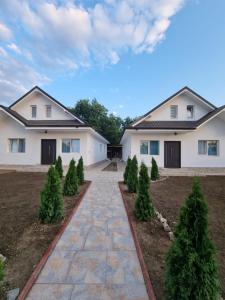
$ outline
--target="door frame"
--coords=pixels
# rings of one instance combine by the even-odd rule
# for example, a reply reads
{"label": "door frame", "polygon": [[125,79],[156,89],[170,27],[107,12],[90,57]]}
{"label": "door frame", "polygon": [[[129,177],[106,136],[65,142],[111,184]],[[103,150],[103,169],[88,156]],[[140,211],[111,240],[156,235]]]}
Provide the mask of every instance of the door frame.
{"label": "door frame", "polygon": [[[177,168],[181,168],[181,141],[177,141],[167,140],[169,141],[164,141],[164,168],[175,168],[173,169]],[[177,143],[179,146],[179,166],[177,167],[170,167],[166,166],[166,149],[167,151],[166,143]]]}
{"label": "door frame", "polygon": [[41,152],[40,150],[41,154],[41,165],[48,165],[50,164],[43,163],[43,159],[42,146],[43,141],[54,141],[55,143],[55,157],[53,162],[53,164],[56,159],[57,144],[57,139],[51,139],[47,138],[45,139],[41,139],[41,143],[40,148],[41,146]]}

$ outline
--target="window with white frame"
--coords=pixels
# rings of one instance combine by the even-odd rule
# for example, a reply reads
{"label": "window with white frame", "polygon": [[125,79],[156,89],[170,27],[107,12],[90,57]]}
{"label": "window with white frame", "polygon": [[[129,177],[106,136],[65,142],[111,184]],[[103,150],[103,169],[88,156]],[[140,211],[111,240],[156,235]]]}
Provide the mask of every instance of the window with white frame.
{"label": "window with white frame", "polygon": [[150,140],[152,141],[140,141],[140,154],[143,155],[148,155],[146,154],[155,155],[159,155],[159,141],[155,140]]}
{"label": "window with white frame", "polygon": [[140,144],[140,154],[144,155],[148,154],[149,150],[148,152],[148,146],[149,142],[147,141],[141,141]]}
{"label": "window with white frame", "polygon": [[62,153],[79,153],[80,151],[80,139],[63,139],[62,142]]}
{"label": "window with white frame", "polygon": [[187,105],[187,118],[189,119],[193,119],[194,117],[194,106],[192,105]]}
{"label": "window with white frame", "polygon": [[170,108],[170,118],[173,119],[177,119],[178,117],[178,105],[171,105]]}
{"label": "window with white frame", "polygon": [[198,154],[200,155],[217,156],[219,155],[219,141],[217,140],[199,140],[198,143]]}
{"label": "window with white frame", "polygon": [[14,153],[25,153],[25,139],[17,138],[10,138],[9,141],[9,152]]}
{"label": "window with white frame", "polygon": [[159,155],[159,141],[150,141],[150,155]]}
{"label": "window with white frame", "polygon": [[52,106],[50,105],[46,105],[46,116],[47,118],[51,118],[52,114]]}
{"label": "window with white frame", "polygon": [[36,118],[37,116],[37,106],[35,105],[31,105],[31,116],[32,118]]}

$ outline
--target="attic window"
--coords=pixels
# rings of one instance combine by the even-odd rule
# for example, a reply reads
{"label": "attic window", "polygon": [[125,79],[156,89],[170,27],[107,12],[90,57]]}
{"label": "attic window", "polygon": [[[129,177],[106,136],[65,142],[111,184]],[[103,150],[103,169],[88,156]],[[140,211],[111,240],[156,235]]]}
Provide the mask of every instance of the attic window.
{"label": "attic window", "polygon": [[37,116],[37,106],[35,105],[31,105],[31,114],[32,118],[36,118]]}
{"label": "attic window", "polygon": [[178,115],[178,106],[176,105],[171,105],[170,108],[170,115],[171,119],[177,119]]}
{"label": "attic window", "polygon": [[51,105],[46,105],[46,116],[47,118],[51,118],[52,113],[52,109]]}
{"label": "attic window", "polygon": [[194,115],[194,106],[192,105],[187,105],[187,118],[189,119],[193,119]]}

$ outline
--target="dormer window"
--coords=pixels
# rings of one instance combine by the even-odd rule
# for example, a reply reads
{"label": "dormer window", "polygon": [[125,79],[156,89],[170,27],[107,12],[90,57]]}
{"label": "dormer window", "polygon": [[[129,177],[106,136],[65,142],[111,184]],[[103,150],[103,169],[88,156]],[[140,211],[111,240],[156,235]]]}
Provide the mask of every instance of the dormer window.
{"label": "dormer window", "polygon": [[171,105],[170,108],[170,115],[171,119],[177,119],[178,117],[178,105]]}
{"label": "dormer window", "polygon": [[32,118],[36,118],[37,116],[37,106],[35,105],[31,105],[31,116]]}
{"label": "dormer window", "polygon": [[194,106],[192,105],[187,105],[187,118],[189,119],[193,119],[194,117]]}
{"label": "dormer window", "polygon": [[51,118],[52,112],[52,106],[50,105],[46,105],[46,116],[47,118]]}

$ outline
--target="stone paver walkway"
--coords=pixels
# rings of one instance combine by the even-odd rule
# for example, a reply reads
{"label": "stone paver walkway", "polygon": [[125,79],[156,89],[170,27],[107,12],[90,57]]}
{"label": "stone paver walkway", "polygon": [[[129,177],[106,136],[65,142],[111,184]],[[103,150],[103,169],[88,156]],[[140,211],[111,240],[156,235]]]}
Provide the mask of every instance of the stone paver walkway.
{"label": "stone paver walkway", "polygon": [[117,182],[122,178],[122,172],[101,172],[102,166],[86,172],[86,177],[92,180],[92,184],[72,219],[40,274],[36,282],[28,295],[27,299],[31,300],[51,300],[55,299],[66,300],[70,299],[83,300],[145,300],[149,299],[147,294],[141,269],[135,248],[133,239]]}

